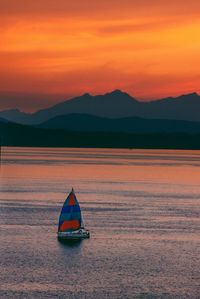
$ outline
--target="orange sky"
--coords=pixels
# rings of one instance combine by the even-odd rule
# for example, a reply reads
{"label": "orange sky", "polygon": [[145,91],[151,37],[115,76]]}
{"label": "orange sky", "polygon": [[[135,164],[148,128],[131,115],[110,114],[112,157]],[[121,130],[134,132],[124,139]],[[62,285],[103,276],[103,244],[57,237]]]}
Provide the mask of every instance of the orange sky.
{"label": "orange sky", "polygon": [[103,0],[99,1],[89,0],[0,0],[0,37],[1,41],[0,54],[0,109],[17,107],[26,111],[30,111],[53,104],[57,101],[87,92],[94,94],[103,93],[117,88],[127,92],[139,99],[145,100],[195,91],[200,92],[200,0],[185,1],[181,0],[166,1],[158,0]]}

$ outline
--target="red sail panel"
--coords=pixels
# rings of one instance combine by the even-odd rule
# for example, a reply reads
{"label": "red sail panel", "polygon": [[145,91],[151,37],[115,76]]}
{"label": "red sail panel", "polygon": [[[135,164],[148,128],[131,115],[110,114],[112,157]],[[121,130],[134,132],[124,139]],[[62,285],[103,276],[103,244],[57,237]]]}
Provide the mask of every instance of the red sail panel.
{"label": "red sail panel", "polygon": [[69,198],[68,204],[69,206],[73,206],[77,204],[76,200],[75,199],[75,195],[72,193],[70,193]]}
{"label": "red sail panel", "polygon": [[78,220],[65,220],[62,224],[59,229],[59,231],[74,230],[79,229],[81,225],[80,221]]}

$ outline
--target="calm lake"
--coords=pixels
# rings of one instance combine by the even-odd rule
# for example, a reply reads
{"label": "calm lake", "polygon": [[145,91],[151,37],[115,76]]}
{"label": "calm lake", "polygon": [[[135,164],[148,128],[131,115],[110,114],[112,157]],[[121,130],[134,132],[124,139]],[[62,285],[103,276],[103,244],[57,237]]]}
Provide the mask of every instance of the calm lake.
{"label": "calm lake", "polygon": [[[146,150],[38,148],[9,148],[3,147],[1,155],[0,226],[1,230],[0,239],[0,274],[1,278],[0,289],[0,298],[93,298],[97,299],[112,298],[200,298],[200,151]],[[80,204],[85,225],[90,231],[92,237],[72,246],[59,243],[56,236],[59,215],[63,202],[73,186]]]}

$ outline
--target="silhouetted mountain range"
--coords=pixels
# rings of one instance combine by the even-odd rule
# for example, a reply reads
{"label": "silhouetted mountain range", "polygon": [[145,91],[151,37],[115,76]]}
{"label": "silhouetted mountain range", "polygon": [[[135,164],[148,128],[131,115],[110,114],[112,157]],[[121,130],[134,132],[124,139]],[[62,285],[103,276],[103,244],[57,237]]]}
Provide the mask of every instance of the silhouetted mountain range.
{"label": "silhouetted mountain range", "polygon": [[24,113],[16,109],[1,111],[0,116],[1,117],[11,121],[23,124],[40,124],[48,120],[57,116],[71,114],[87,114],[100,117],[109,118],[117,118],[138,117],[150,119],[184,120],[191,121],[200,121],[200,96],[196,93],[187,94],[174,98],[171,97],[149,102],[141,102],[125,93],[118,90],[113,91],[113,92],[102,95],[93,96],[89,94],[85,94],[81,96],[57,104],[49,108],[38,111],[32,114]]}

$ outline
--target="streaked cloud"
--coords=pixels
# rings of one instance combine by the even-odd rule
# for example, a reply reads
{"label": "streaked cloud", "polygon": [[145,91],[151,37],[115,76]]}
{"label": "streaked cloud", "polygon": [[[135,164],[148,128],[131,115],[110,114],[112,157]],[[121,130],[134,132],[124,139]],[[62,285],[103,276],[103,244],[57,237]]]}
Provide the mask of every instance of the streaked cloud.
{"label": "streaked cloud", "polygon": [[[1,41],[0,56],[0,92],[17,94],[13,97],[13,106],[22,105],[22,101],[16,97],[20,94],[34,94],[30,99],[24,102],[24,109],[30,110],[37,106],[33,104],[43,100],[39,95],[55,94],[56,97],[52,96],[48,103],[57,100],[57,95],[63,96],[76,95],[86,92],[97,93],[105,92],[115,88],[122,88],[134,96],[144,99],[151,99],[157,97],[179,94],[198,90],[200,83],[199,57],[200,45],[198,37],[200,33],[200,2],[195,0],[185,3],[179,0],[171,2],[159,0],[148,1],[144,0],[126,0],[94,1],[42,0],[38,1],[26,0],[0,0],[0,37]],[[0,109],[6,107],[1,96]],[[33,98],[38,95],[38,101]]]}

